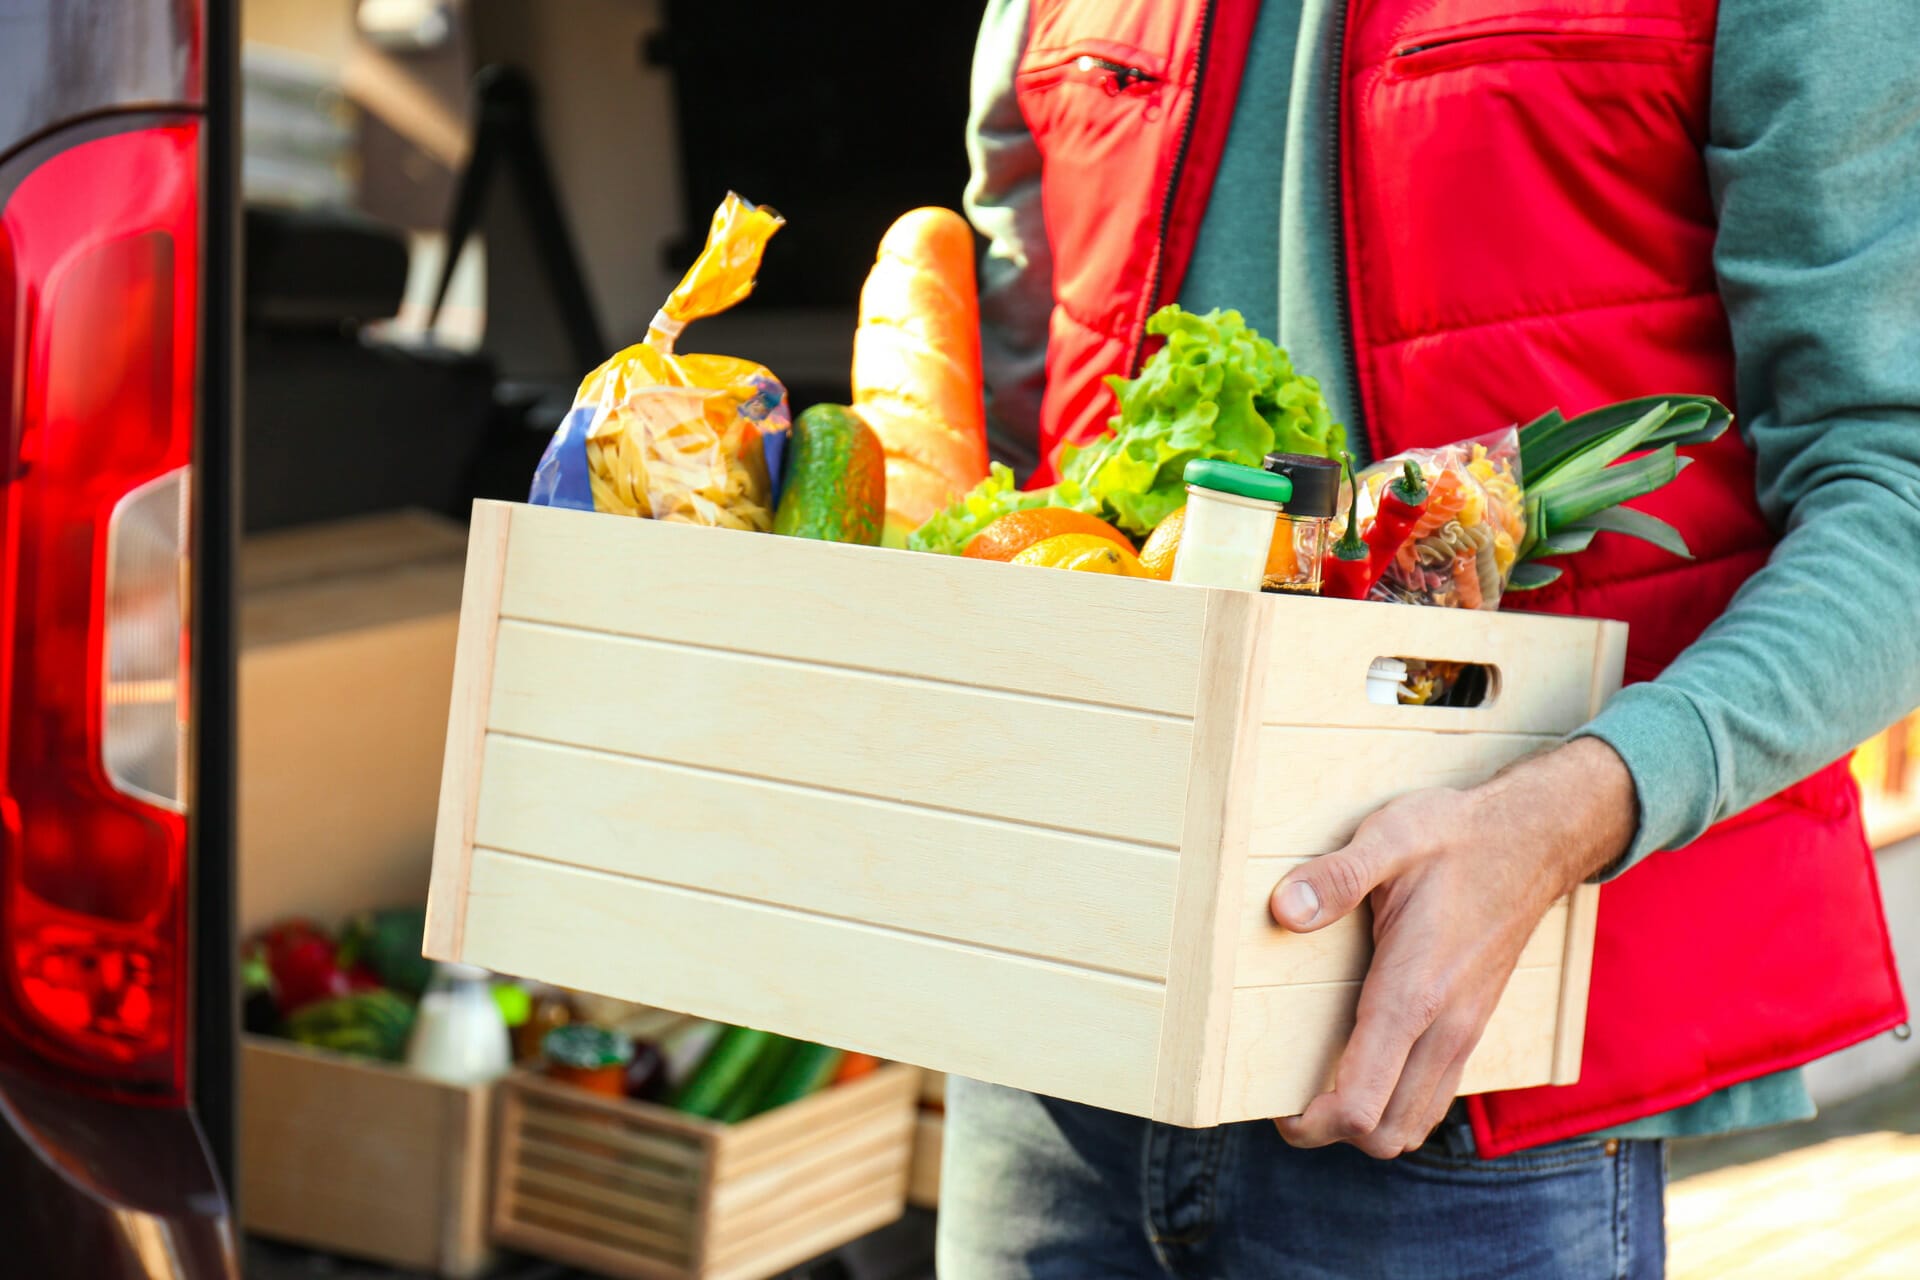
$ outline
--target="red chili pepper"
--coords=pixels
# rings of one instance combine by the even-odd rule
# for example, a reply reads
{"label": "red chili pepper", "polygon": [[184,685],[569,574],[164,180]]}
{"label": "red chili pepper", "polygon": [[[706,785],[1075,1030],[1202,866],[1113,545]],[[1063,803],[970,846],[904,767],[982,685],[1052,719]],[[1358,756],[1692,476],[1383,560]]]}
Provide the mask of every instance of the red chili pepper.
{"label": "red chili pepper", "polygon": [[1405,460],[1403,474],[1383,488],[1379,508],[1365,539],[1370,551],[1371,568],[1362,595],[1366,594],[1394,561],[1413,529],[1425,513],[1431,494],[1418,464],[1410,458]]}
{"label": "red chili pepper", "polygon": [[1360,537],[1358,529],[1358,487],[1354,477],[1351,455],[1343,455],[1348,481],[1353,494],[1345,533],[1330,547],[1323,561],[1322,595],[1331,598],[1359,600],[1365,598],[1373,575],[1370,569],[1370,550],[1367,542]]}

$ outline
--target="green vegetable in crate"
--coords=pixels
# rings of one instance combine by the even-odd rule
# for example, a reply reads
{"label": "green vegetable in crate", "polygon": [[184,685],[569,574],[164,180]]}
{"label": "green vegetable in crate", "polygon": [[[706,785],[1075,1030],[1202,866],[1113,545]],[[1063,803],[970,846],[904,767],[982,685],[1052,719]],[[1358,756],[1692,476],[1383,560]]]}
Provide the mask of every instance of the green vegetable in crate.
{"label": "green vegetable in crate", "polygon": [[[1519,433],[1527,528],[1507,590],[1528,590],[1544,586],[1561,577],[1561,569],[1538,563],[1541,558],[1582,552],[1602,531],[1640,538],[1675,555],[1692,558],[1678,530],[1656,517],[1619,505],[1657,490],[1674,479],[1692,460],[1678,456],[1677,448],[1718,439],[1732,421],[1729,409],[1711,396],[1672,395],[1640,398],[1598,408],[1569,420],[1554,409],[1522,427]],[[1618,460],[1635,451],[1645,451],[1631,461]]]}
{"label": "green vegetable in crate", "polygon": [[753,1115],[797,1101],[825,1088],[832,1083],[845,1055],[841,1050],[817,1044],[803,1043],[789,1056],[770,1088],[759,1098]]}
{"label": "green vegetable in crate", "polygon": [[728,1027],[699,1068],[673,1098],[672,1105],[683,1112],[709,1118],[716,1117],[762,1055],[777,1047],[776,1037],[767,1032],[741,1027]]}
{"label": "green vegetable in crate", "polygon": [[294,1041],[343,1053],[390,1061],[402,1060],[414,1017],[414,1007],[393,991],[376,989],[311,1003],[295,1011],[286,1019],[285,1034]]}
{"label": "green vegetable in crate", "polygon": [[852,408],[824,403],[807,409],[793,424],[782,495],[772,528],[776,534],[874,546],[880,542],[885,516],[885,455],[879,438]]}
{"label": "green vegetable in crate", "polygon": [[714,1118],[725,1123],[737,1123],[763,1110],[762,1100],[783,1072],[796,1050],[801,1047],[798,1042],[777,1035],[771,1037],[772,1043],[758,1055],[746,1074],[721,1106]]}
{"label": "green vegetable in crate", "polygon": [[342,931],[338,959],[342,969],[363,963],[388,988],[416,999],[424,992],[432,976],[433,964],[422,955],[425,923],[424,907],[399,907],[359,913],[347,922]]}

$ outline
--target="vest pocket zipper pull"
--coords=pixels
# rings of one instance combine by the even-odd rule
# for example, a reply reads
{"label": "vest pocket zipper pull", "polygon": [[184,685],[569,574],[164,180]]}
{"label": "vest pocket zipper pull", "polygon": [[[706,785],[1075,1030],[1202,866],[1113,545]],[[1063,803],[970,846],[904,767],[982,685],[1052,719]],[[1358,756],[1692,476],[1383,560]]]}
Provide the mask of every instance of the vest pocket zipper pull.
{"label": "vest pocket zipper pull", "polygon": [[1090,55],[1081,55],[1075,62],[1076,69],[1083,73],[1104,72],[1104,87],[1109,96],[1117,96],[1141,85],[1156,83],[1160,78],[1142,68]]}

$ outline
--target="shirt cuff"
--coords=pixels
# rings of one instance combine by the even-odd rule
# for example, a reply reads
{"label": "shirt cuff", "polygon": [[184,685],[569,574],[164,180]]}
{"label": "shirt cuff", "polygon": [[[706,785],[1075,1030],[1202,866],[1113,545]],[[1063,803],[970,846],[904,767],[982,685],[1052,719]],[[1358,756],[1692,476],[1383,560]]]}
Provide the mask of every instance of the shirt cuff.
{"label": "shirt cuff", "polygon": [[1718,793],[1718,773],[1714,741],[1690,697],[1656,683],[1631,684],[1611,699],[1596,718],[1572,736],[1596,738],[1610,745],[1626,764],[1635,786],[1638,813],[1636,834],[1626,853],[1596,878],[1601,883],[1623,873],[1655,850],[1680,847],[1696,838],[1712,824]]}

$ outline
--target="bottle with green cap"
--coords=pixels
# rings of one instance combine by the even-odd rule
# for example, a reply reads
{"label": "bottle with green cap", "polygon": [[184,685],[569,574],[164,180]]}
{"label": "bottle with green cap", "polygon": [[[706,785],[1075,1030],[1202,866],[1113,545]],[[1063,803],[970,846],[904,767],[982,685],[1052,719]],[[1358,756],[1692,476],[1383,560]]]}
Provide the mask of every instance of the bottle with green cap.
{"label": "bottle with green cap", "polygon": [[1262,587],[1270,548],[1283,507],[1294,496],[1291,478],[1253,467],[1218,460],[1196,459],[1188,463],[1183,473],[1188,495],[1187,513],[1171,578],[1176,583],[1258,592]]}

